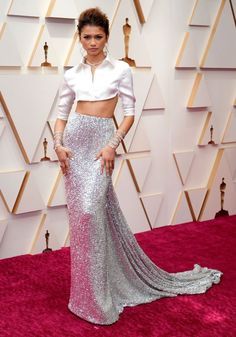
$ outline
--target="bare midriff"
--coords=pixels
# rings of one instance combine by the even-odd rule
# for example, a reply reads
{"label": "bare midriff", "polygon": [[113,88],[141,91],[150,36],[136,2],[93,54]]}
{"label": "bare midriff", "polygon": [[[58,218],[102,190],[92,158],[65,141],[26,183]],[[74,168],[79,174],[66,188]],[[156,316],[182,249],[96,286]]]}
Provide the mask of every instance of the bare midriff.
{"label": "bare midriff", "polygon": [[118,99],[118,95],[115,96],[109,99],[97,101],[78,101],[77,104],[76,109],[75,111],[81,114],[94,116],[101,117],[108,117],[112,118],[114,116],[114,112]]}

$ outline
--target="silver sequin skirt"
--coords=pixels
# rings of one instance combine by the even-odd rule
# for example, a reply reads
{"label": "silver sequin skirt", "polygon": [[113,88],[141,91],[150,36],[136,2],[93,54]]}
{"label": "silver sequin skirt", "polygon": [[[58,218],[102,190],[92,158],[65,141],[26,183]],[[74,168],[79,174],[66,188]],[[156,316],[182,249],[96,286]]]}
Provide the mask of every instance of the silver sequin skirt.
{"label": "silver sequin skirt", "polygon": [[192,270],[170,273],[160,268],[151,261],[138,244],[126,221],[119,204],[113,185],[111,176],[106,175],[105,169],[102,175],[100,159],[94,161],[96,155],[107,143],[114,134],[115,128],[112,118],[84,115],[74,111],[70,115],[64,131],[64,145],[72,150],[73,155],[68,172],[64,177],[69,219],[70,237],[71,275],[70,297],[68,305],[69,310],[76,315],[92,323],[108,325],[118,320],[120,314],[125,306],[133,306],[165,297],[173,297],[179,294],[196,294],[203,293],[215,283],[219,283],[222,272],[195,264]]}

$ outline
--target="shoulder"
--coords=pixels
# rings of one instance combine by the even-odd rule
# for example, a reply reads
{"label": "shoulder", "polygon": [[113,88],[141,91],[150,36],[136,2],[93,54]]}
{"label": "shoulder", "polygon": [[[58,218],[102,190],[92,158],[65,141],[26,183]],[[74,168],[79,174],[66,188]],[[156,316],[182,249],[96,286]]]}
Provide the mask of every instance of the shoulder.
{"label": "shoulder", "polygon": [[78,65],[74,66],[68,69],[64,72],[64,78],[67,80],[74,76],[76,73],[78,69]]}

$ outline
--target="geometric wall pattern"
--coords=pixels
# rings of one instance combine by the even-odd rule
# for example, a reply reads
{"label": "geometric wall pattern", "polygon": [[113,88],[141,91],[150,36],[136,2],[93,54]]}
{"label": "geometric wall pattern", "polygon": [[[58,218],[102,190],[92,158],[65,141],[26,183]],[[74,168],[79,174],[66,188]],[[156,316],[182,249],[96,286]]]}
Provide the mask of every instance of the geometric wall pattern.
{"label": "geometric wall pattern", "polygon": [[[53,147],[53,128],[57,112],[58,96],[64,71],[77,64],[81,57],[79,40],[76,30],[77,18],[81,11],[89,7],[98,6],[108,14],[111,26],[108,50],[116,58],[124,57],[124,46],[123,25],[127,16],[131,27],[129,56],[135,60],[136,66],[132,68],[135,94],[137,99],[135,121],[124,141],[118,147],[112,179],[122,209],[131,229],[135,233],[166,225],[214,218],[221,206],[220,186],[223,177],[226,185],[223,207],[231,214],[236,214],[236,60],[235,1],[219,0],[112,0],[108,1],[82,0],[6,0],[0,2],[0,240],[0,258],[30,253],[35,255],[45,248],[45,230],[50,232],[49,245],[54,250],[70,244],[67,210],[63,177]],[[122,122],[123,112],[119,101],[115,110],[114,123],[117,127]],[[44,60],[43,45],[47,41],[48,47],[48,60],[53,67],[40,67]],[[46,147],[49,161],[42,161]]]}

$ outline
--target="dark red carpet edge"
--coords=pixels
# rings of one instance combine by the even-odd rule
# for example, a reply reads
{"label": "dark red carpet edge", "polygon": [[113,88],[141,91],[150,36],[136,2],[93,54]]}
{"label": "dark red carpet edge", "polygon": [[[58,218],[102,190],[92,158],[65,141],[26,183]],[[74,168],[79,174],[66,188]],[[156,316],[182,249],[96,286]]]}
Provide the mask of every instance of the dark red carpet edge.
{"label": "dark red carpet edge", "polygon": [[230,337],[236,336],[235,317],[235,290],[236,280],[235,262],[236,244],[235,239],[236,215],[209,221],[185,223],[180,225],[166,226],[135,235],[138,241],[143,249],[158,266],[170,272],[176,272],[193,268],[194,263],[220,270],[224,273],[219,284],[214,285],[205,294],[187,295],[181,295],[171,298],[163,298],[150,303],[124,309],[118,322],[109,326],[94,325],[83,320],[71,313],[67,307],[69,297],[70,277],[70,252],[68,247],[47,254],[25,255],[0,260],[0,337],[19,337],[17,336],[32,337],[92,337],[96,336],[129,337]]}

